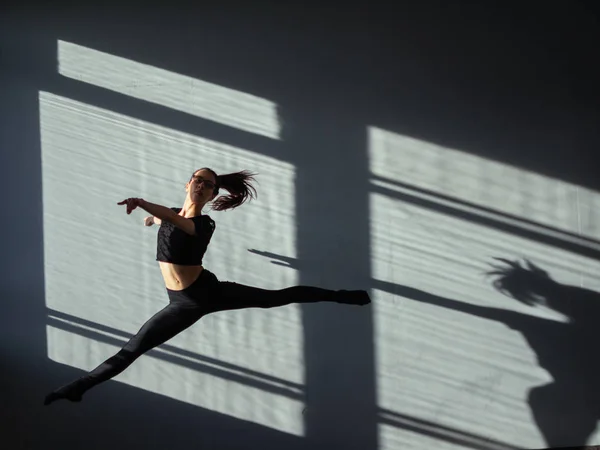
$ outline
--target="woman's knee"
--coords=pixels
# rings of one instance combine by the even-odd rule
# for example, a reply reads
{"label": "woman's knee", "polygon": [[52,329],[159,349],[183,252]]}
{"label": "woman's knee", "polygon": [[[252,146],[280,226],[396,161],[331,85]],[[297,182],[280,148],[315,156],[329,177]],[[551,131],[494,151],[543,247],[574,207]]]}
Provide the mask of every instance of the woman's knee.
{"label": "woman's knee", "polygon": [[111,358],[117,363],[131,363],[141,356],[142,352],[138,349],[131,349],[123,348],[118,352]]}

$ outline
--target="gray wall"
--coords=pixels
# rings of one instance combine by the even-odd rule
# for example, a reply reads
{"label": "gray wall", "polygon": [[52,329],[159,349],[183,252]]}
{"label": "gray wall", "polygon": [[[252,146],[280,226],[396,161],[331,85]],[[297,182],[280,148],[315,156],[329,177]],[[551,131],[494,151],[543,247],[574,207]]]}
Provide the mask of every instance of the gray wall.
{"label": "gray wall", "polygon": [[[402,353],[402,341],[378,332],[376,324],[394,316],[396,327],[411,328],[402,318],[411,316],[414,304],[435,305],[439,311],[458,309],[467,317],[479,314],[459,305],[494,306],[500,300],[460,302],[452,289],[432,288],[416,280],[384,280],[374,275],[370,207],[372,187],[367,148],[369,125],[444,148],[453,149],[590,191],[588,235],[552,230],[551,223],[535,224],[509,214],[488,218],[405,190],[394,199],[545,246],[550,261],[554,250],[585,259],[587,273],[596,269],[600,234],[594,214],[599,205],[593,195],[600,186],[597,161],[599,100],[594,56],[598,39],[597,15],[581,2],[541,10],[465,5],[429,5],[388,10],[375,6],[312,9],[287,6],[242,6],[126,11],[116,8],[13,12],[2,16],[2,229],[4,257],[2,268],[2,438],[13,443],[5,448],[185,448],[198,444],[207,448],[422,448],[429,444],[474,448],[544,447],[592,444],[598,412],[566,397],[597,399],[598,388],[578,371],[594,371],[592,356],[574,370],[558,363],[567,355],[595,347],[582,327],[568,344],[561,344],[562,332],[499,313],[485,317],[518,332],[498,331],[498,335],[520,340],[533,368],[536,354],[550,379],[561,379],[538,404],[525,393],[516,396],[524,411],[536,408],[515,433],[503,439],[499,432],[475,430],[467,420],[451,426],[451,412],[433,407],[416,418],[402,412],[403,378],[398,378],[395,401],[383,389],[380,345],[384,339],[388,354]],[[375,301],[390,306],[355,309],[323,304],[302,307],[304,358],[304,436],[295,436],[114,381],[101,387],[80,405],[41,406],[45,393],[82,373],[77,369],[48,359],[44,269],[43,214],[39,108],[39,91],[48,92],[179,131],[235,145],[294,164],[296,174],[297,257],[287,261],[303,284],[370,289]],[[278,142],[61,76],[57,71],[57,41],[62,40],[275,101],[283,123],[282,140]],[[596,289],[569,292],[572,298],[598,305]],[[431,384],[439,405],[462,401]],[[432,270],[444,281],[448,267],[439,258]],[[456,330],[431,323],[449,343]],[[532,257],[525,250],[517,255],[490,251],[490,257]],[[406,357],[427,355],[427,349],[410,340],[415,349]],[[398,402],[398,408],[386,415],[381,404]],[[496,211],[495,198],[476,210]],[[460,322],[464,317],[435,312],[450,321]],[[450,256],[469,262],[472,255],[451,252]],[[465,387],[461,388],[465,399],[477,394]],[[500,421],[508,415],[499,409],[495,416]],[[391,428],[382,439],[381,423]],[[537,385],[537,375],[532,375],[531,389]],[[472,410],[473,420],[484,411]]]}

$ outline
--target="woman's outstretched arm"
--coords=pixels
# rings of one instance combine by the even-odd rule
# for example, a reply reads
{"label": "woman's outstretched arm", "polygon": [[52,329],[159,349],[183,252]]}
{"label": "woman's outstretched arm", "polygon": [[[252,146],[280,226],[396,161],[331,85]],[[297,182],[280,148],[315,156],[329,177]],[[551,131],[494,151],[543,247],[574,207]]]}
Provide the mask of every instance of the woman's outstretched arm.
{"label": "woman's outstretched arm", "polygon": [[196,233],[194,223],[191,219],[181,216],[171,209],[167,207],[149,202],[140,198],[129,198],[118,203],[120,205],[127,205],[127,214],[129,214],[138,207],[143,209],[159,219],[172,223],[177,227],[181,229],[188,234],[193,235]]}
{"label": "woman's outstretched arm", "polygon": [[415,301],[436,306],[482,318],[499,322],[509,325],[522,314],[516,312],[495,307],[490,307],[477,305],[433,294],[408,286],[381,281],[376,281],[375,286],[377,289]]}

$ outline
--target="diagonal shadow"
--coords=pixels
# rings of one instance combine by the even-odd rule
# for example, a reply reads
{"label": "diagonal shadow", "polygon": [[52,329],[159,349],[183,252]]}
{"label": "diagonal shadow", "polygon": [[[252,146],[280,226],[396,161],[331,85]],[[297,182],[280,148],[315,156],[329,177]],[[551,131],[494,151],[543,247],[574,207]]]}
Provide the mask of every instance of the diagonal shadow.
{"label": "diagonal shadow", "polygon": [[281,143],[270,138],[238,129],[200,117],[195,116],[160,105],[87,83],[60,76],[52,86],[53,94],[75,99],[81,102],[151,123],[192,135],[198,136],[272,157],[281,157],[280,149]]}
{"label": "diagonal shadow", "polygon": [[459,445],[465,448],[471,448],[477,450],[515,450],[517,447],[458,430],[421,419],[419,419],[387,410],[381,409],[379,415],[379,419],[380,423],[415,432],[446,442]]}
{"label": "diagonal shadow", "polygon": [[394,180],[387,179],[376,175],[372,175],[372,180],[385,182],[401,189],[402,193],[380,186],[373,186],[372,190],[380,194],[400,199],[403,201],[432,209],[442,213],[465,219],[473,223],[484,225],[554,247],[592,258],[600,259],[600,241],[591,238],[545,225],[540,224],[525,218],[498,211],[493,206],[485,207],[446,195],[441,194]]}
{"label": "diagonal shadow", "polygon": [[[148,356],[208,374],[298,400],[304,400],[304,387],[295,383],[229,363],[221,361],[169,345],[164,344],[146,353]],[[132,335],[110,327],[57,311],[49,310],[48,324],[54,327],[119,348],[123,346]],[[120,339],[114,336],[125,338]]]}

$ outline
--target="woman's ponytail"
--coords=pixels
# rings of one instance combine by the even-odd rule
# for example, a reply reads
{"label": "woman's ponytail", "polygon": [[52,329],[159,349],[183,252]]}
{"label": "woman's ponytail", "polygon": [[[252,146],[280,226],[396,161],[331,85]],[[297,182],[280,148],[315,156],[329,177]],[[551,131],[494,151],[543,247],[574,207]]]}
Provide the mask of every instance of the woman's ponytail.
{"label": "woman's ponytail", "polygon": [[212,172],[216,179],[215,194],[218,194],[220,189],[228,191],[229,195],[218,197],[213,202],[212,209],[218,211],[223,211],[236,208],[242,204],[249,198],[256,198],[257,194],[255,189],[251,183],[255,181],[254,174],[246,170],[238,172],[222,175],[217,175],[211,168],[203,168]]}

